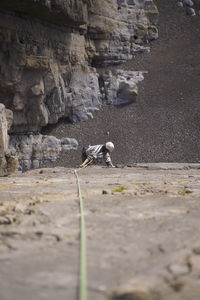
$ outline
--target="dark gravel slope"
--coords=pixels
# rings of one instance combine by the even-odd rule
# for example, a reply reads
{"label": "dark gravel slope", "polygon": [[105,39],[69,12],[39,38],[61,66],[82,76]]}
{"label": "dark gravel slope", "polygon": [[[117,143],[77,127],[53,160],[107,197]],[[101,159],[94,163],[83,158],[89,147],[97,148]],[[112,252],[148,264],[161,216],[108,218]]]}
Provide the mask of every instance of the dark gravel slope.
{"label": "dark gravel slope", "polygon": [[190,17],[186,16],[182,8],[178,8],[175,0],[156,0],[160,14],[159,23],[159,39],[151,44],[151,54],[137,55],[134,59],[123,66],[125,69],[134,70],[148,70],[149,73],[145,76],[145,80],[140,84],[139,95],[137,102],[123,108],[106,107],[96,114],[93,120],[83,123],[73,125],[62,122],[58,125],[47,130],[48,133],[59,137],[67,136],[76,138],[79,142],[80,146],[79,151],[74,151],[64,155],[55,164],[67,166],[79,163],[80,159],[80,150],[82,145],[89,144],[103,143],[105,141],[110,140],[115,143],[116,149],[113,154],[113,163],[151,162],[196,162],[200,161],[200,138],[199,134],[200,122],[200,16]]}

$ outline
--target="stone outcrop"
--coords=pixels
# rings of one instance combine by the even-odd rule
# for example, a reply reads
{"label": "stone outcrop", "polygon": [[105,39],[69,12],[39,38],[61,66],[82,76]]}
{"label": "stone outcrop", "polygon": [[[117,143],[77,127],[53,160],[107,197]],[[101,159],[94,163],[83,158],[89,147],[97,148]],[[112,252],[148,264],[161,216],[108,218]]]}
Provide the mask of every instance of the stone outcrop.
{"label": "stone outcrop", "polygon": [[114,103],[113,99],[106,100],[101,88],[107,84],[102,82],[105,76],[100,77],[96,69],[97,66],[107,66],[111,64],[118,64],[132,58],[135,53],[150,50],[146,45],[149,41],[158,37],[156,25],[158,13],[157,9],[152,0],[72,0],[68,1],[58,0],[27,0],[20,1],[2,0],[0,6],[0,102],[13,112],[13,122],[9,133],[16,134],[38,134],[43,126],[57,123],[60,118],[67,118],[73,122],[84,121],[93,117],[93,112],[99,109],[102,104],[106,102]]}
{"label": "stone outcrop", "polygon": [[128,104],[135,101],[138,94],[138,85],[137,85],[140,81],[144,80],[144,72],[125,71],[121,69],[122,70],[118,69],[113,72],[112,71],[104,72],[100,75],[100,79],[99,81],[100,85],[100,89],[103,96],[103,100],[105,104],[110,105],[123,105]]}
{"label": "stone outcrop", "polygon": [[30,1],[2,1],[0,5],[1,12],[0,25],[1,52],[0,95],[0,100],[5,106],[13,111],[14,118],[11,132],[16,133],[38,132],[44,126],[57,122],[60,117],[67,117],[73,121],[84,120],[92,117],[92,111],[97,109],[102,102],[98,81],[98,73],[90,66],[114,64],[126,61],[131,58],[134,53],[143,49],[142,43],[157,37],[157,30],[155,26],[158,12],[152,0],[134,1],[105,0],[87,1],[38,1],[28,0]]}
{"label": "stone outcrop", "polygon": [[23,172],[29,169],[35,169],[40,167],[41,163],[48,161],[52,162],[56,160],[59,155],[61,151],[76,150],[78,146],[78,142],[74,139],[67,138],[59,139],[55,137],[38,134],[39,135],[11,135],[10,140],[10,153],[18,157],[19,158],[20,168]]}
{"label": "stone outcrop", "polygon": [[9,141],[8,130],[10,127],[12,123],[12,111],[6,109],[4,105],[0,103],[0,176],[5,176],[10,174],[16,171],[18,167],[18,162],[17,158],[11,155],[8,151],[8,145]]}
{"label": "stone outcrop", "polygon": [[150,49],[142,46],[143,43],[158,37],[158,32],[156,27],[158,12],[156,7],[152,1],[125,0],[111,1],[102,1],[93,1],[93,5],[89,9],[89,16],[88,33],[91,42],[96,52],[93,56],[93,64],[103,66],[101,65],[118,64],[132,58],[134,53],[146,51]]}
{"label": "stone outcrop", "polygon": [[20,170],[24,171],[32,168],[34,169],[39,167],[43,162],[48,161],[55,161],[61,151],[76,150],[78,146],[78,142],[72,138],[68,138],[58,139],[52,136],[47,136],[39,134],[33,135],[8,135],[8,131],[12,124],[12,111],[5,108],[4,104],[0,104],[0,176],[6,176],[18,170],[19,165],[20,166]]}

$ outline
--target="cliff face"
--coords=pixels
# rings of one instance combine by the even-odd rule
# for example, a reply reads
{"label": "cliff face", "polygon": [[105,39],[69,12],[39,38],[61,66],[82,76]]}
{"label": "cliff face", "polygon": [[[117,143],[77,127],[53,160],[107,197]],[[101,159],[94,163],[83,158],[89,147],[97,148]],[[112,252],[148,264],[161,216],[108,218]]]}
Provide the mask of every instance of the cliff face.
{"label": "cliff face", "polygon": [[[103,104],[111,101],[104,96],[110,92],[105,90],[105,84],[101,82],[105,76],[101,76],[101,81],[95,67],[100,66],[107,66],[113,64],[118,64],[132,58],[136,52],[149,51],[149,47],[144,47],[142,44],[158,36],[156,25],[158,11],[152,0],[73,0],[69,1],[59,0],[42,0],[6,1],[2,0],[0,6],[0,102],[13,112],[13,123],[9,133],[16,134],[37,134],[45,125],[56,123],[59,119],[64,117],[74,122],[86,120],[93,117],[93,112]],[[111,81],[116,81],[115,75],[110,74]],[[119,86],[115,88],[117,94]],[[110,82],[107,86],[109,90]]]}

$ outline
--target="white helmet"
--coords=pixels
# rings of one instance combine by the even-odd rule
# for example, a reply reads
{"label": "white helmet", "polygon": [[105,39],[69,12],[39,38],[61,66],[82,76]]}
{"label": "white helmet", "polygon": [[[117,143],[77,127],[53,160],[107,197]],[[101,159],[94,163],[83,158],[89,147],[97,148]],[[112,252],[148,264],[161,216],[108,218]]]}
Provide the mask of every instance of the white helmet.
{"label": "white helmet", "polygon": [[111,142],[107,142],[105,145],[106,149],[110,151],[111,153],[114,149],[114,144]]}

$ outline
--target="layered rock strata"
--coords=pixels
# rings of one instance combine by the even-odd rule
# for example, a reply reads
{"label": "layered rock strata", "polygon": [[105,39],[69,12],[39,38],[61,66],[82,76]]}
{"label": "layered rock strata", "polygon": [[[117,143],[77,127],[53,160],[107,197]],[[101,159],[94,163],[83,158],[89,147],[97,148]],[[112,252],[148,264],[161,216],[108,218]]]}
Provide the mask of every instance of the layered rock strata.
{"label": "layered rock strata", "polygon": [[71,122],[84,121],[93,117],[93,113],[104,103],[113,103],[115,100],[105,98],[105,90],[102,94],[101,85],[105,86],[104,75],[100,77],[95,67],[121,63],[132,58],[136,52],[149,51],[149,47],[143,46],[149,41],[158,37],[156,25],[158,13],[157,9],[152,0],[75,0],[71,1],[53,0],[3,1],[0,4],[0,102],[13,112],[13,123],[9,133],[16,134],[38,134],[43,126],[57,123],[60,118],[68,118]]}
{"label": "layered rock strata", "polygon": [[0,103],[0,176],[6,176],[18,170],[18,168],[23,171],[30,169],[34,169],[39,167],[43,162],[48,161],[55,161],[61,151],[64,152],[70,150],[76,150],[78,146],[78,142],[74,139],[67,138],[59,139],[52,136],[47,136],[39,134],[31,135],[8,135],[8,131],[12,125],[12,121],[13,115],[11,110],[6,109],[4,105]]}

